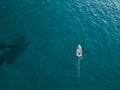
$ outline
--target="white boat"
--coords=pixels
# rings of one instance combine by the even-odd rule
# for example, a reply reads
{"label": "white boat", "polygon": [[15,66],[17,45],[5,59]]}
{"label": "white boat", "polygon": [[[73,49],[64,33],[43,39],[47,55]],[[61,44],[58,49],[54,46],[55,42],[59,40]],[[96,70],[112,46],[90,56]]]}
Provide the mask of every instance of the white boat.
{"label": "white boat", "polygon": [[76,56],[81,57],[82,57],[82,48],[80,44],[79,43],[76,49]]}

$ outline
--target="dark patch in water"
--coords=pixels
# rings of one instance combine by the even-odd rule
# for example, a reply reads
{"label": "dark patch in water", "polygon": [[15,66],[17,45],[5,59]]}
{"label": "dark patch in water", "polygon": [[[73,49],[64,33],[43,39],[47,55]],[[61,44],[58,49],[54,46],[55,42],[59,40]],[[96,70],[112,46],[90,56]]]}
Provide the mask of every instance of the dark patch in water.
{"label": "dark patch in water", "polygon": [[28,45],[27,41],[25,37],[20,35],[21,34],[16,34],[16,38],[14,39],[12,44],[11,45],[1,44],[0,45],[0,50],[2,53],[0,56],[0,65],[3,65],[5,63],[11,64],[16,62],[16,59],[18,56],[20,54],[26,49]]}

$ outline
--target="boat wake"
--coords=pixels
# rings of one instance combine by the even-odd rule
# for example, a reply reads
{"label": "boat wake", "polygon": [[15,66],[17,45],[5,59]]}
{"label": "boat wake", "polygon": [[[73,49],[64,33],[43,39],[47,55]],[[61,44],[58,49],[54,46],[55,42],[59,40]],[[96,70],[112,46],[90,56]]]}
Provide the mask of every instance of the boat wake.
{"label": "boat wake", "polygon": [[80,64],[81,58],[78,58],[77,65],[77,77],[80,77]]}

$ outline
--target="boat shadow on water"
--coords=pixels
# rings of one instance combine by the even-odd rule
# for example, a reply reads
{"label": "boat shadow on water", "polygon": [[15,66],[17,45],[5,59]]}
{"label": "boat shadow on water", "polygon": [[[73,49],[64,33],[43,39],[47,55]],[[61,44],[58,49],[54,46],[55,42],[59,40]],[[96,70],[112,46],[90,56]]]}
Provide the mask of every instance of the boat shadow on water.
{"label": "boat shadow on water", "polygon": [[12,64],[16,62],[17,57],[28,47],[28,43],[26,38],[24,38],[26,37],[19,34],[16,34],[16,35],[15,39],[14,39],[12,44],[6,45],[8,44],[0,44],[0,65],[2,65],[6,63],[8,64]]}

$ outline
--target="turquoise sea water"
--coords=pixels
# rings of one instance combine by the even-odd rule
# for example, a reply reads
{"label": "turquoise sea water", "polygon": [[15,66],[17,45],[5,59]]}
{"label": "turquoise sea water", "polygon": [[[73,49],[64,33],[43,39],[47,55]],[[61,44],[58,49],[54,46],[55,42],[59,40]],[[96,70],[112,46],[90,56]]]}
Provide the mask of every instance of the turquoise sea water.
{"label": "turquoise sea water", "polygon": [[[0,43],[10,44],[14,37],[15,37],[15,33],[20,33],[26,37],[29,45],[28,46],[23,53],[18,56],[15,63],[11,64],[5,64],[0,66],[0,90],[119,90],[120,88],[120,27],[120,1],[118,0],[57,0],[9,0],[0,0]],[[78,59],[75,54],[76,50],[76,46],[80,43],[83,49],[83,56],[80,62],[80,66],[78,66]],[[77,77],[78,71],[77,67],[80,67],[80,75],[81,76]]]}

